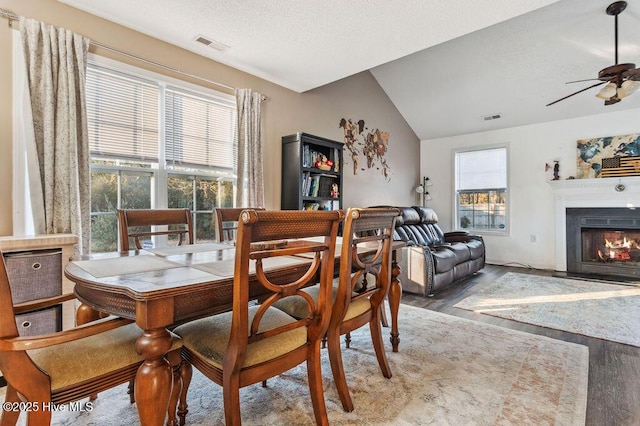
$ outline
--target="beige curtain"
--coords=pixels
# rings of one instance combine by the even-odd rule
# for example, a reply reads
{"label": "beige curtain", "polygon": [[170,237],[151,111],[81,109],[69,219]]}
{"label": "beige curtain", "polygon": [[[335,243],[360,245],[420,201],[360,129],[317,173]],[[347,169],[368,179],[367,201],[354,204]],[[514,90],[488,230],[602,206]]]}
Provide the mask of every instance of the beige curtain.
{"label": "beige curtain", "polygon": [[238,117],[238,163],[236,205],[240,207],[264,207],[263,165],[263,148],[261,126],[261,104],[263,97],[260,93],[254,92],[250,89],[236,89],[236,94]]}
{"label": "beige curtain", "polygon": [[27,155],[31,157],[28,162],[37,170],[29,170],[30,175],[39,177],[39,182],[31,186],[33,200],[35,228],[36,232],[49,234],[70,233],[77,235],[80,240],[79,249],[81,253],[88,253],[90,240],[90,188],[89,149],[86,112],[85,83],[89,40],[67,30],[51,26],[31,19],[20,18],[20,29],[25,58],[35,140],[35,150],[27,150]]}

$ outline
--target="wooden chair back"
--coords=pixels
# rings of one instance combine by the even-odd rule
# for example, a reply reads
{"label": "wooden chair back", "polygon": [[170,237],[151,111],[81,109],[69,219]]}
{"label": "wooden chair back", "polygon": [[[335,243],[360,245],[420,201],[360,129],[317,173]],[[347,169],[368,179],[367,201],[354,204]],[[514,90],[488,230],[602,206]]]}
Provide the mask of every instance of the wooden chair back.
{"label": "wooden chair back", "polygon": [[[268,297],[262,296],[259,313],[269,309],[280,299],[296,295],[305,295],[300,290],[317,279],[321,288],[320,296],[316,302],[309,298],[312,321],[305,319],[297,326],[310,327],[310,342],[322,337],[324,329],[328,326],[332,294],[331,290],[334,270],[335,245],[338,229],[343,213],[338,211],[333,212],[275,211],[271,212],[250,210],[246,210],[241,215],[238,225],[234,277],[234,291],[232,337],[243,346],[254,340],[264,337],[258,332],[262,315],[257,315],[249,325],[247,316],[241,315],[249,301],[249,275],[253,272],[251,265],[255,262],[255,271],[261,288],[260,293],[269,293]],[[310,255],[313,260],[303,274],[297,272],[283,281],[272,282],[264,270],[264,263],[283,256],[303,256]],[[322,241],[286,241],[292,239],[313,238],[321,237]],[[281,332],[284,330],[270,330],[268,334]],[[248,325],[252,333],[247,336]]]}
{"label": "wooden chair back", "polygon": [[[63,404],[80,400],[134,379],[138,368],[143,360],[135,351],[136,339],[142,332],[131,320],[116,318],[64,331],[34,336],[19,336],[16,315],[50,307],[75,298],[74,294],[69,294],[25,302],[14,305],[4,257],[0,251],[0,368],[7,383],[5,402],[32,408],[26,412],[28,425],[50,425],[53,410],[44,408],[50,403]],[[180,351],[181,341],[170,350],[169,358],[174,374],[174,380],[180,380],[179,369],[181,364]],[[21,410],[3,410],[0,419],[0,425],[16,425]],[[169,409],[169,417],[175,419],[177,403],[181,389],[175,389]],[[101,365],[91,365],[92,360]],[[102,356],[102,362],[95,359]]]}
{"label": "wooden chair back", "polygon": [[214,229],[215,241],[220,242],[230,242],[236,240],[238,223],[239,217],[241,212],[246,209],[251,209],[259,211],[265,209],[261,208],[250,208],[215,207],[213,210],[212,227]]}
{"label": "wooden chair back", "polygon": [[[377,308],[385,300],[391,281],[391,246],[395,220],[399,214],[399,210],[395,208],[350,208],[347,212],[344,227],[344,231],[342,239],[339,284],[332,315],[332,324],[339,324],[346,329],[353,328],[344,322],[344,316],[350,304],[360,299],[368,299],[371,304],[371,312],[367,314],[363,313],[361,317],[370,317]],[[368,322],[361,319],[360,323],[356,328]],[[375,247],[375,252],[369,251]],[[348,321],[355,321],[354,317]]]}
{"label": "wooden chair back", "polygon": [[353,411],[353,405],[349,392],[342,362],[340,343],[340,336],[359,328],[368,323],[378,363],[385,377],[392,377],[384,348],[381,325],[382,310],[391,282],[391,273],[392,255],[391,246],[396,217],[400,214],[397,208],[350,208],[346,214],[341,250],[339,283],[334,301],[331,319],[327,333],[327,340],[334,381],[345,411]]}
{"label": "wooden chair back", "polygon": [[[227,425],[240,425],[240,407],[239,388],[269,379],[306,361],[312,403],[317,425],[328,425],[322,384],[320,344],[329,324],[331,309],[336,242],[339,226],[345,214],[341,211],[267,211],[243,210],[239,218],[234,263],[232,312],[202,319],[180,326],[174,331],[185,340],[184,355],[198,370],[223,387],[225,418]],[[305,296],[313,314],[307,318],[296,319],[273,307],[274,302],[296,296]],[[313,300],[300,289],[319,281],[320,290],[318,300]],[[251,307],[248,302],[256,295],[260,295],[261,304]]]}
{"label": "wooden chair back", "polygon": [[[178,238],[178,245],[194,243],[194,235],[191,210],[187,208],[182,209],[121,209],[117,210],[119,234],[120,234],[120,251],[127,251],[131,249],[130,241],[132,238],[136,249],[140,249],[144,248],[141,242],[154,236],[173,236]],[[166,226],[167,230],[151,230],[155,226]]]}

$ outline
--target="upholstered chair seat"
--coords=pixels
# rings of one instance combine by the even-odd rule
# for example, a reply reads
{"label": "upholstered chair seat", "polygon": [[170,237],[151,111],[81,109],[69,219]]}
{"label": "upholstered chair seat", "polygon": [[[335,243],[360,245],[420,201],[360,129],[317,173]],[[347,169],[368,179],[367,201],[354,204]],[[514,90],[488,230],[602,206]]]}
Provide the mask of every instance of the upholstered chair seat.
{"label": "upholstered chair seat", "polygon": [[[217,368],[222,368],[223,360],[229,341],[232,317],[233,313],[229,312],[190,322],[176,328],[175,332],[182,337],[186,348],[194,352],[205,355],[206,361]],[[307,334],[305,329],[299,327],[268,339],[264,339],[247,345],[247,351],[242,368],[253,366],[285,354],[307,344]],[[279,310],[271,308],[267,310],[260,324],[260,332],[295,323],[295,319]],[[259,307],[249,307],[249,320],[252,321]]]}
{"label": "upholstered chair seat", "polygon": [[[53,393],[70,386],[75,386],[79,383],[90,381],[97,377],[131,366],[133,370],[137,370],[137,366],[145,360],[137,352],[135,346],[137,338],[144,332],[135,324],[130,324],[100,334],[54,346],[26,351],[37,366],[48,373],[51,379],[51,389]],[[180,337],[172,333],[172,346],[169,352],[182,348],[182,342]]]}

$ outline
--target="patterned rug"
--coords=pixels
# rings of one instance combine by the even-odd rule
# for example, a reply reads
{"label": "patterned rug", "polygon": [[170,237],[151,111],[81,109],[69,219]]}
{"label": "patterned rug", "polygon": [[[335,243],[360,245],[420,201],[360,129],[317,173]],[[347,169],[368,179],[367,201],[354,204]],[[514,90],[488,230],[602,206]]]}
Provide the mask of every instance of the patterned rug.
{"label": "patterned rug", "polygon": [[[393,378],[385,379],[380,372],[374,357],[367,326],[353,333],[351,347],[343,353],[355,410],[349,414],[343,411],[333,384],[326,349],[323,354],[323,375],[329,422],[335,425],[585,425],[588,367],[588,349],[583,346],[525,333],[402,305],[399,318],[401,343],[399,353],[388,352]],[[314,421],[306,379],[306,367],[300,366],[280,376],[269,380],[267,389],[258,384],[241,389],[242,420],[244,425],[313,425]],[[139,424],[135,405],[129,404],[125,384],[100,394],[91,412],[82,413],[67,411],[54,413],[54,425],[96,425],[115,426]],[[194,370],[194,378],[188,394],[189,408],[187,425],[224,425],[221,389]]]}
{"label": "patterned rug", "polygon": [[550,328],[640,347],[640,286],[610,284],[594,281],[550,277],[513,273],[507,273],[494,283],[483,284],[474,289],[474,294],[457,303],[455,307],[494,316]]}

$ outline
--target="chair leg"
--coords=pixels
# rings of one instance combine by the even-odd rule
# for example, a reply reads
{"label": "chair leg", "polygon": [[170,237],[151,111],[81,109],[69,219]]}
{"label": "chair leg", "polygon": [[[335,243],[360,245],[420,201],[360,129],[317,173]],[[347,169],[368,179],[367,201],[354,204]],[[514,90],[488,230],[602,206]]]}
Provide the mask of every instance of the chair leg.
{"label": "chair leg", "polygon": [[346,348],[350,348],[351,339],[351,335],[350,332],[347,332],[345,335],[345,344]]}
{"label": "chair leg", "polygon": [[224,409],[226,426],[241,426],[240,400],[239,389],[240,389],[239,382],[239,373],[233,374],[232,373],[226,374],[223,371],[223,389]]}
{"label": "chair leg", "polygon": [[385,306],[385,302],[384,299],[380,305],[380,315],[381,323],[383,327],[388,328],[389,326],[388,320],[387,318]]}
{"label": "chair leg", "polygon": [[321,367],[320,343],[317,342],[311,356],[307,361],[307,371],[309,387],[315,419],[318,426],[327,426],[329,425],[324,396]]}
{"label": "chair leg", "polygon": [[180,350],[175,350],[167,354],[167,358],[170,364],[173,376],[172,381],[172,387],[169,402],[168,409],[167,426],[177,426],[178,424],[176,416],[177,407],[179,398],[182,393],[183,384],[180,372],[182,359]]}
{"label": "chair leg", "polygon": [[128,385],[128,392],[130,399],[130,403],[133,404],[135,403],[135,380],[131,380]]}
{"label": "chair leg", "polygon": [[346,381],[343,364],[340,346],[340,334],[337,332],[328,332],[328,349],[331,368],[334,380],[344,411],[349,412],[353,411],[354,408]]}
{"label": "chair leg", "polygon": [[[15,426],[20,415],[20,411],[16,410],[5,410],[3,409],[0,415],[0,426]],[[9,384],[7,384],[6,389],[5,401],[8,403],[19,403],[20,399],[16,390]]]}
{"label": "chair leg", "polygon": [[373,345],[377,360],[384,377],[389,379],[392,375],[388,362],[385,351],[382,333],[380,318],[374,314],[370,321],[369,325],[371,337]]}
{"label": "chair leg", "polygon": [[27,414],[27,426],[32,426],[51,425],[52,410],[39,410],[37,411],[32,411]]}
{"label": "chair leg", "polygon": [[180,375],[182,383],[182,388],[179,399],[178,413],[180,426],[184,426],[186,421],[186,414],[188,413],[187,394],[188,390],[192,377],[192,367],[190,363],[183,359],[180,366]]}

